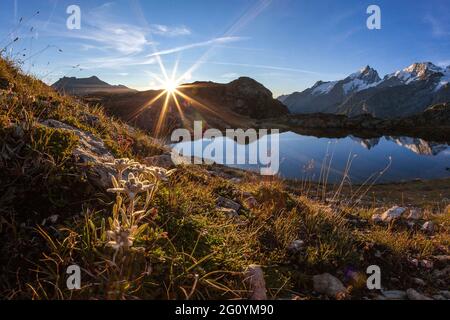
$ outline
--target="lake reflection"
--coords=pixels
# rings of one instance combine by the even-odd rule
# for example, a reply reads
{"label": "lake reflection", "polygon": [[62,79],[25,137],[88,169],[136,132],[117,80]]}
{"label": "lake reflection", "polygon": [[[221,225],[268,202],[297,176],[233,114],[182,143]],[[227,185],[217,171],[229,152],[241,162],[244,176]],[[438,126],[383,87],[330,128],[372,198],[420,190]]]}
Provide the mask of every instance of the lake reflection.
{"label": "lake reflection", "polygon": [[[279,174],[283,178],[319,181],[321,174],[322,166],[328,170],[328,182],[334,182],[341,181],[345,170],[350,160],[351,164],[349,175],[353,183],[362,183],[370,177],[376,178],[379,172],[387,168],[383,175],[378,178],[378,182],[395,182],[419,179],[433,179],[450,177],[450,147],[446,144],[432,143],[419,138],[401,137],[386,137],[371,139],[363,139],[350,136],[343,138],[335,139],[304,136],[291,132],[279,134],[280,169]],[[186,148],[194,143],[185,143],[175,144],[175,149],[183,148],[185,156],[193,156],[201,158],[201,152],[186,152]],[[226,138],[218,138],[226,150],[237,145],[234,141]],[[235,167],[252,170],[259,170],[259,165],[229,165]],[[210,140],[202,140],[203,148],[212,142]],[[252,145],[254,142],[245,147],[247,157]]]}

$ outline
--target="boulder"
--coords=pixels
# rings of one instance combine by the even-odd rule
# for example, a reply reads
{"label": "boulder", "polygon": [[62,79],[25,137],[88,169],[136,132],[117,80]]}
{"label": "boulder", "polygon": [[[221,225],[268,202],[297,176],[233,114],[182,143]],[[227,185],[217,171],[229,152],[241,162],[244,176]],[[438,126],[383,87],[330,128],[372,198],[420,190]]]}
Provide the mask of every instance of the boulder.
{"label": "boulder", "polygon": [[395,206],[385,211],[381,216],[381,218],[383,222],[390,222],[396,219],[398,219],[405,213],[406,209],[406,208],[401,207],[397,206]]}
{"label": "boulder", "polygon": [[337,278],[328,273],[324,273],[324,274],[313,276],[313,280],[314,290],[319,293],[324,294],[332,298],[336,298],[340,295],[345,295],[347,292],[346,288],[341,281]]}

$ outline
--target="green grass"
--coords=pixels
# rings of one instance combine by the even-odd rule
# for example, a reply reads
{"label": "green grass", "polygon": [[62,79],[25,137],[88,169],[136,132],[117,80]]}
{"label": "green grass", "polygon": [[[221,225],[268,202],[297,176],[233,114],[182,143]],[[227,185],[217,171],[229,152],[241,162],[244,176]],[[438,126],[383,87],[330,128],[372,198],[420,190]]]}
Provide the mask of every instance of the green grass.
{"label": "green grass", "polygon": [[[423,270],[411,268],[408,258],[426,259],[438,254],[449,254],[449,215],[435,215],[449,209],[433,209],[426,214],[440,226],[432,237],[418,229],[410,230],[403,225],[378,226],[370,223],[360,226],[349,225],[347,218],[370,219],[375,209],[371,204],[354,206],[331,206],[321,201],[309,199],[302,188],[276,178],[262,179],[254,174],[218,166],[179,166],[166,182],[160,181],[150,195],[144,194],[131,205],[131,199],[122,198],[91,185],[70,156],[79,139],[67,131],[44,127],[39,124],[46,119],[55,119],[101,138],[117,158],[128,157],[138,161],[164,152],[165,148],[150,136],[106,115],[101,108],[84,104],[72,98],[61,96],[38,80],[22,74],[11,62],[0,59],[0,79],[9,86],[0,91],[0,261],[0,297],[8,299],[246,299],[249,293],[244,273],[248,265],[257,264],[263,267],[270,298],[289,298],[294,295],[313,299],[311,277],[325,271],[344,279],[344,270],[351,268],[363,273],[370,263],[382,266],[384,283],[388,287],[400,285],[391,281],[391,277],[400,277],[401,283],[407,285],[411,276],[426,277]],[[120,208],[128,212],[144,207],[144,212],[137,214],[138,220],[126,227],[134,233],[132,248],[118,252],[111,248],[110,232],[118,220],[124,226],[124,216],[118,213]],[[78,264],[83,269],[82,290],[69,291],[66,286],[66,267]],[[242,204],[238,217],[227,217],[216,208],[218,197],[225,197]],[[288,249],[294,240],[304,240],[304,249],[295,253]],[[362,288],[353,292],[353,298],[359,298],[368,293]],[[254,197],[258,205],[250,207],[244,201],[250,196]],[[240,178],[240,182],[232,182],[228,176]],[[56,214],[58,218],[54,224],[49,219]],[[226,178],[211,174],[211,170],[220,173]],[[437,283],[432,290],[443,289]]]}

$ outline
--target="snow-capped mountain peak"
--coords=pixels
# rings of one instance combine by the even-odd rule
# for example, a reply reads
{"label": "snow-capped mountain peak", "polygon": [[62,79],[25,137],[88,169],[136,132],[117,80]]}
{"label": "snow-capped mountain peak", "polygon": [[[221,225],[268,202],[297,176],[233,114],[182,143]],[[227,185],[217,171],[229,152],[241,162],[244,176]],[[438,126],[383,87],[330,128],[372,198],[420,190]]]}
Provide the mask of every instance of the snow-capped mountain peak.
{"label": "snow-capped mountain peak", "polygon": [[283,103],[289,108],[292,113],[331,113],[346,114],[352,116],[368,113],[375,117],[384,118],[403,117],[422,112],[432,105],[450,102],[450,67],[441,67],[429,62],[422,62],[413,64],[401,70],[387,75],[381,80],[378,72],[369,66],[365,67],[341,80],[324,82],[319,81],[312,87],[301,92],[297,92],[283,98]]}
{"label": "snow-capped mountain peak", "polygon": [[381,80],[376,70],[367,65],[367,66],[355,73],[351,74],[348,78],[353,79],[360,79],[370,83],[375,82],[377,82]]}
{"label": "snow-capped mountain peak", "polygon": [[378,85],[381,80],[378,74],[378,72],[369,66],[366,67],[355,73],[351,74],[348,78],[344,80],[343,89],[345,94],[353,93],[367,89]]}
{"label": "snow-capped mountain peak", "polygon": [[337,84],[341,83],[345,95],[363,90],[377,85],[381,80],[379,76],[377,71],[369,66],[367,66],[362,69],[352,74],[343,80],[339,81],[332,81],[326,82],[320,81],[315,84],[312,88],[312,95],[321,95],[330,93],[330,91],[334,89]]}
{"label": "snow-capped mountain peak", "polygon": [[398,79],[402,82],[406,84],[416,81],[429,79],[433,75],[440,73],[444,73],[445,69],[437,66],[430,62],[425,62],[421,63],[415,63],[404,69],[396,72],[388,76],[388,78],[394,77]]}

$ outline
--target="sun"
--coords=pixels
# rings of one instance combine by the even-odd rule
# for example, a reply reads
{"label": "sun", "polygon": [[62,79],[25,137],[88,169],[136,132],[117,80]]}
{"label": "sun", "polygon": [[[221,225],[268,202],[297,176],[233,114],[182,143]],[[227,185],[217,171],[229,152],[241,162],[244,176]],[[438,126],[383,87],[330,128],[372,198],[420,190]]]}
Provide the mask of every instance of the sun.
{"label": "sun", "polygon": [[168,79],[164,82],[163,87],[164,85],[164,90],[171,94],[176,92],[178,87],[179,87],[178,83],[173,79]]}

